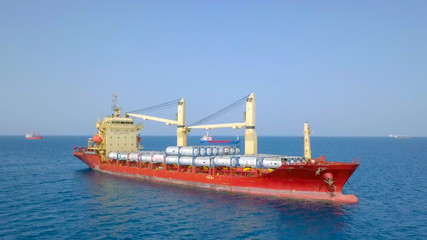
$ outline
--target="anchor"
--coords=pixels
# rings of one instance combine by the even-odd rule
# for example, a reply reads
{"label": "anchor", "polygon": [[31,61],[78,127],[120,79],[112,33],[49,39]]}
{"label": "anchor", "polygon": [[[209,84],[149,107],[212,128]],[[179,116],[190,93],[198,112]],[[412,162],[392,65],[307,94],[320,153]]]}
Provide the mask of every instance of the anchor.
{"label": "anchor", "polygon": [[315,176],[320,175],[321,172],[326,170],[328,168],[324,167],[319,167],[316,171]]}
{"label": "anchor", "polygon": [[324,182],[328,185],[330,189],[335,190],[336,186],[334,184],[335,181],[333,179],[333,174],[331,173],[325,173],[321,176],[324,178]]}
{"label": "anchor", "polygon": [[326,180],[323,181],[328,184],[331,189],[334,183],[333,179],[329,178]]}

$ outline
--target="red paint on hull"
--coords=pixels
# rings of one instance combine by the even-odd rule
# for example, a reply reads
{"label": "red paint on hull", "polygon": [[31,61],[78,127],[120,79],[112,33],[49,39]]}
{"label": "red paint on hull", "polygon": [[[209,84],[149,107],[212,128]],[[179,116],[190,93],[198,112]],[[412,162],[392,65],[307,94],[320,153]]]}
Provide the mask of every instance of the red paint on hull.
{"label": "red paint on hull", "polygon": [[26,139],[37,140],[39,140],[43,138],[41,137],[26,137]]}
{"label": "red paint on hull", "polygon": [[[93,169],[112,174],[134,177],[150,180],[210,189],[215,190],[259,195],[278,196],[276,197],[322,200],[335,202],[352,203],[358,203],[357,197],[353,195],[346,195],[342,194],[342,189],[347,180],[360,164],[358,163],[347,163],[327,162],[324,164],[305,164],[285,165],[271,172],[265,170],[253,170],[250,175],[241,168],[236,168],[233,170],[220,170],[213,167],[208,170],[201,170],[204,168],[185,168],[178,170],[169,165],[164,168],[160,165],[155,166],[150,164],[142,166],[142,163],[132,163],[125,161],[111,161],[101,162],[101,157],[94,152],[86,151],[80,148],[75,148],[74,155]],[[324,178],[326,172],[328,176],[332,175],[334,181],[332,185],[329,185]]]}
{"label": "red paint on hull", "polygon": [[233,140],[209,140],[211,141],[207,141],[207,143],[229,143]]}

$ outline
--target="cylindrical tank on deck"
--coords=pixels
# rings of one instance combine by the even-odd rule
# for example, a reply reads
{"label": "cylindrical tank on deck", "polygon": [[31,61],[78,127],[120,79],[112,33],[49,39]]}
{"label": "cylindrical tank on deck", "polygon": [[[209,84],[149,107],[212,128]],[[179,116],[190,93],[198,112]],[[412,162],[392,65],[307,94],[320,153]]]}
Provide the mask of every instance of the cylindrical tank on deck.
{"label": "cylindrical tank on deck", "polygon": [[239,146],[235,146],[235,153],[236,155],[240,154],[240,147]]}
{"label": "cylindrical tank on deck", "polygon": [[282,162],[280,158],[264,158],[262,162],[262,167],[265,168],[278,168],[282,166]]}
{"label": "cylindrical tank on deck", "polygon": [[212,147],[208,146],[206,148],[206,156],[211,156],[212,154]]}
{"label": "cylindrical tank on deck", "polygon": [[301,162],[301,159],[295,158],[293,158],[289,160],[289,164],[292,165],[297,164],[301,164],[302,160]]}
{"label": "cylindrical tank on deck", "polygon": [[178,156],[167,156],[165,159],[165,163],[168,164],[174,164],[179,165],[179,160]]}
{"label": "cylindrical tank on deck", "polygon": [[260,164],[262,160],[259,158],[255,156],[241,156],[238,161],[240,167],[251,167],[256,168],[260,167],[261,164]]}
{"label": "cylindrical tank on deck", "polygon": [[218,156],[218,148],[215,146],[210,147],[212,148],[212,155],[216,156],[217,154]]}
{"label": "cylindrical tank on deck", "polygon": [[230,154],[230,150],[229,146],[224,146],[223,150],[223,154],[225,155],[229,155]]}
{"label": "cylindrical tank on deck", "polygon": [[197,166],[202,166],[211,167],[212,165],[212,158],[210,157],[196,157],[194,160],[194,165]]}
{"label": "cylindrical tank on deck", "polygon": [[164,163],[165,159],[165,155],[163,154],[155,154],[153,155],[152,156],[152,163]]}
{"label": "cylindrical tank on deck", "polygon": [[128,154],[130,153],[123,152],[119,152],[117,156],[117,160],[128,160]]}
{"label": "cylindrical tank on deck", "polygon": [[214,158],[213,163],[215,166],[219,166],[236,167],[237,165],[237,161],[235,157],[227,156],[218,156]]}
{"label": "cylindrical tank on deck", "polygon": [[294,157],[292,157],[288,159],[288,163],[286,164],[290,165],[288,164],[292,165],[301,163],[301,159]]}
{"label": "cylindrical tank on deck", "polygon": [[175,156],[179,155],[179,148],[181,147],[175,146],[168,146],[166,149],[166,154],[171,155],[177,155]]}
{"label": "cylindrical tank on deck", "polygon": [[199,154],[199,148],[197,147],[192,146],[189,146],[185,147],[181,147],[179,150],[180,155],[185,156],[198,156]]}
{"label": "cylindrical tank on deck", "polygon": [[233,146],[229,146],[229,150],[230,148],[229,153],[231,155],[235,154],[235,147]]}
{"label": "cylindrical tank on deck", "polygon": [[193,163],[193,157],[187,156],[183,156],[179,158],[179,165],[191,165],[192,167]]}
{"label": "cylindrical tank on deck", "polygon": [[204,147],[199,147],[199,156],[205,156],[206,154],[206,148]]}
{"label": "cylindrical tank on deck", "polygon": [[139,156],[139,160],[143,162],[151,162],[152,156],[152,154],[144,153]]}
{"label": "cylindrical tank on deck", "polygon": [[108,154],[108,158],[110,159],[117,160],[117,157],[118,153],[116,152],[111,152]]}
{"label": "cylindrical tank on deck", "polygon": [[130,153],[128,156],[129,161],[138,161],[138,158],[140,153]]}
{"label": "cylindrical tank on deck", "polygon": [[222,146],[216,146],[217,150],[219,156],[224,155],[224,147]]}

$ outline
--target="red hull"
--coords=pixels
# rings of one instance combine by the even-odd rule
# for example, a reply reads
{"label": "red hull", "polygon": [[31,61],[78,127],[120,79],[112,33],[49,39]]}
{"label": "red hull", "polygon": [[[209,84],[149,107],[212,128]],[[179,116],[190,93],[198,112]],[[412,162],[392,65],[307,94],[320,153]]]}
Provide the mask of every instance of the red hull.
{"label": "red hull", "polygon": [[[342,194],[342,189],[347,180],[360,164],[358,163],[347,163],[327,162],[324,164],[307,164],[285,165],[271,172],[266,169],[261,170],[253,169],[246,171],[242,168],[227,169],[214,167],[207,169],[196,167],[191,168],[187,167],[174,167],[170,165],[156,165],[148,163],[139,163],[135,162],[108,160],[102,163],[100,155],[86,149],[79,148],[75,148],[73,154],[91,168],[96,170],[113,174],[142,178],[147,180],[164,182],[211,189],[214,190],[234,192],[258,195],[264,195],[291,198],[309,199],[348,203],[358,203],[357,197],[353,195],[346,195]],[[334,182],[328,184],[326,180],[333,175]]]}
{"label": "red hull", "polygon": [[238,143],[238,141],[232,140],[206,140],[202,141],[199,142],[203,143],[230,143],[234,144]]}
{"label": "red hull", "polygon": [[42,137],[26,137],[26,139],[38,140],[42,139]]}

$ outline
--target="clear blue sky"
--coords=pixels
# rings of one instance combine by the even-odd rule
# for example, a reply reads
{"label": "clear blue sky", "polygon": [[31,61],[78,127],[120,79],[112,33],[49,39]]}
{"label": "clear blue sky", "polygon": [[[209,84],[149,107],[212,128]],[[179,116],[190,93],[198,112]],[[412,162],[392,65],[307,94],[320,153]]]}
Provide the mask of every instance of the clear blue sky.
{"label": "clear blue sky", "polygon": [[[384,136],[392,133],[414,136],[427,136],[427,1],[169,1],[2,1],[0,3],[0,135],[23,135],[28,131],[36,131],[46,135],[90,135],[95,133],[95,120],[111,113],[111,94],[115,92],[125,112],[184,97],[187,103],[187,122],[192,123],[252,92],[257,96],[257,135],[302,136],[303,123],[309,120],[316,136]],[[177,128],[159,123],[147,122],[142,134],[151,135],[174,135]],[[216,122],[242,121],[243,107]],[[239,130],[214,130],[214,134],[243,134]],[[154,114],[174,118],[175,108]],[[203,131],[193,131],[192,135],[202,135]]]}

